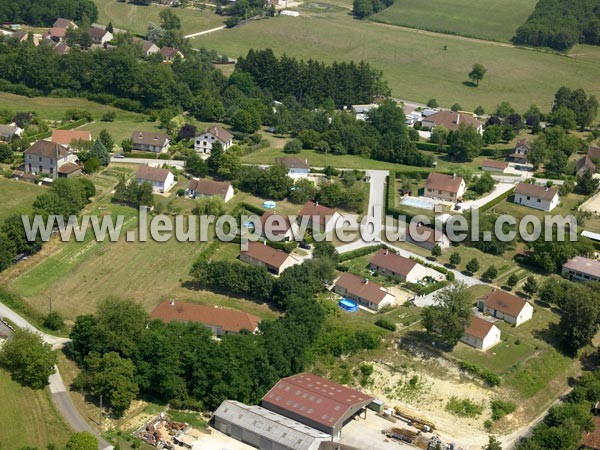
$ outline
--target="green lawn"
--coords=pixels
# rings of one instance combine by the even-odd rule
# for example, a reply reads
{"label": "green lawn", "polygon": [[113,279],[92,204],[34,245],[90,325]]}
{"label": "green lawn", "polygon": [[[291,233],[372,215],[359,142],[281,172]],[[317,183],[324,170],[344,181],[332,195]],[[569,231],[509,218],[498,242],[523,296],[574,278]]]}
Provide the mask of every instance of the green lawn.
{"label": "green lawn", "polygon": [[374,21],[446,33],[493,40],[510,41],[518,27],[524,23],[536,5],[537,0],[481,0],[477,2],[466,0],[431,0],[427,2],[416,2],[408,0],[397,0],[392,6],[370,18]]}
{"label": "green lawn", "polygon": [[45,448],[49,444],[55,444],[58,448],[62,448],[68,439],[71,432],[58,414],[50,400],[50,395],[48,389],[35,391],[24,387],[13,381],[5,370],[0,369],[0,395],[2,406],[0,410],[0,447],[4,450],[15,450],[26,446],[30,447]]}
{"label": "green lawn", "polygon": [[[156,24],[160,24],[159,13],[165,7],[154,4],[147,6],[137,5],[130,3],[123,3],[113,0],[94,0],[98,8],[99,14],[98,21],[103,24],[108,24],[109,20],[115,28],[125,29],[134,33],[144,35],[146,34],[148,23],[152,22]],[[204,10],[192,8],[172,8],[171,10],[180,17],[184,34],[189,34],[209,29],[215,28],[223,24],[224,18],[214,13],[214,8],[208,8]]]}
{"label": "green lawn", "polygon": [[[244,26],[198,37],[193,40],[193,46],[215,49],[232,57],[245,55],[250,48],[260,49],[270,47],[277,53],[306,59],[315,59],[331,63],[335,60],[366,60],[383,71],[395,97],[424,102],[433,97],[442,105],[449,106],[458,101],[465,109],[473,109],[480,104],[489,112],[505,99],[522,112],[534,102],[544,110],[550,110],[554,94],[560,86],[582,87],[591,94],[599,95],[597,58],[572,58],[540,51],[516,48],[491,42],[476,42],[453,36],[435,36],[378,23],[353,19],[346,11],[306,12],[302,10],[300,17],[279,17],[252,22]],[[474,63],[482,63],[489,69],[486,76],[478,88],[465,85],[468,73]]]}
{"label": "green lawn", "polygon": [[133,131],[143,131],[164,133],[164,130],[159,130],[156,123],[147,121],[141,114],[139,117],[126,117],[118,118],[114,121],[110,122],[105,122],[98,120],[87,124],[79,128],[81,130],[86,130],[91,132],[92,138],[96,138],[102,129],[106,129],[112,136],[117,146],[119,146],[124,139],[130,139]]}
{"label": "green lawn", "polygon": [[27,213],[31,212],[31,206],[35,198],[47,189],[28,182],[14,180],[0,177],[0,191],[2,194],[2,200],[0,203],[0,223],[2,223],[7,216],[17,213]]}

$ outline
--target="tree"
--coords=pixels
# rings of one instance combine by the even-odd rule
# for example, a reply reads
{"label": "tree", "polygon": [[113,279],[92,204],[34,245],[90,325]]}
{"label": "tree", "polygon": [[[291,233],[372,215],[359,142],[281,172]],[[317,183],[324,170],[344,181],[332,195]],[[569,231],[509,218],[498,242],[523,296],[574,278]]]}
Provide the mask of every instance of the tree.
{"label": "tree", "polygon": [[65,450],[97,450],[98,446],[98,439],[90,432],[85,431],[83,432],[74,433],[69,439],[65,446]]}
{"label": "tree", "polygon": [[492,265],[488,267],[488,269],[482,274],[482,278],[489,280],[491,280],[495,279],[498,275],[498,271],[494,265]]}
{"label": "tree", "polygon": [[233,116],[231,120],[231,124],[234,130],[237,131],[250,134],[253,133],[259,129],[261,124],[261,119],[259,113],[255,110],[251,110],[239,109]]}
{"label": "tree", "polygon": [[518,284],[519,280],[518,276],[514,273],[510,275],[507,281],[507,285],[512,289],[513,288]]}
{"label": "tree", "polygon": [[511,106],[509,102],[503,101],[497,107],[496,113],[495,115],[500,118],[503,119],[507,119],[511,114],[515,113],[515,109]]}
{"label": "tree", "polygon": [[591,171],[587,170],[581,175],[577,177],[577,183],[575,187],[575,191],[580,194],[587,196],[591,195],[597,191],[599,184],[599,180],[595,178]]}
{"label": "tree", "polygon": [[529,276],[526,280],[523,286],[523,290],[527,295],[531,297],[537,292],[538,288],[538,284],[534,276]]}
{"label": "tree", "polygon": [[457,252],[453,252],[450,256],[449,260],[450,262],[453,266],[457,266],[461,261],[461,257],[459,253]]}
{"label": "tree", "polygon": [[434,97],[433,99],[430,99],[427,103],[427,107],[432,108],[437,108],[439,106],[437,101]]}
{"label": "tree", "polygon": [[107,130],[106,129],[102,129],[99,134],[98,136],[98,140],[102,143],[108,152],[112,152],[113,149],[115,144],[114,140]]}
{"label": "tree", "polygon": [[430,136],[430,142],[438,145],[437,151],[442,151],[447,143],[449,132],[446,128],[441,125],[435,127]]}
{"label": "tree", "polygon": [[241,171],[242,169],[242,165],[239,153],[232,149],[233,147],[226,152],[221,156],[220,164],[217,172],[220,177],[227,179],[236,179]]}
{"label": "tree", "polygon": [[339,255],[335,247],[332,243],[325,241],[321,242],[315,243],[315,245],[313,253],[313,257],[317,259],[328,259],[336,263],[339,257]]}
{"label": "tree", "polygon": [[507,124],[502,127],[501,136],[502,140],[507,143],[511,141],[511,140],[515,138],[515,132],[512,126],[511,126]]}
{"label": "tree", "polygon": [[455,112],[463,110],[462,106],[460,104],[456,103],[452,105],[451,110]]}
{"label": "tree", "polygon": [[185,167],[188,172],[197,177],[205,177],[208,172],[208,166],[206,162],[195,152],[194,152],[188,156],[185,162]]}
{"label": "tree", "polygon": [[485,111],[483,107],[478,105],[474,111],[474,112],[477,116],[481,116],[485,114]]}
{"label": "tree", "polygon": [[469,72],[468,76],[478,87],[480,82],[484,77],[487,71],[487,69],[481,64],[474,64],[471,71]]}
{"label": "tree", "polygon": [[596,333],[600,322],[600,298],[594,289],[586,286],[578,285],[569,285],[564,300],[561,307],[564,311],[558,326],[559,330],[559,335],[563,344],[570,351],[574,353],[580,348],[589,344]]}
{"label": "tree", "polygon": [[181,20],[177,14],[175,14],[171,8],[165,8],[160,11],[159,15],[160,21],[160,26],[165,30],[181,30]]}
{"label": "tree", "polygon": [[3,163],[9,163],[13,162],[14,154],[13,150],[10,145],[6,144],[0,144],[0,162]]}
{"label": "tree", "polygon": [[123,152],[128,153],[126,152],[131,152],[133,147],[133,144],[131,139],[125,139],[121,141],[121,147],[123,151]]}
{"label": "tree", "polygon": [[467,271],[473,274],[477,272],[479,270],[480,266],[479,261],[476,259],[478,258],[473,258],[467,263],[466,268]]}
{"label": "tree", "polygon": [[424,308],[422,313],[423,323],[426,329],[429,333],[439,330],[443,342],[452,348],[464,335],[464,329],[469,325],[472,315],[472,304],[473,300],[464,283],[456,282],[447,288],[439,291],[435,297],[435,305]]}
{"label": "tree", "polygon": [[54,367],[57,362],[57,357],[49,344],[43,342],[42,338],[38,334],[22,329],[16,329],[11,339],[4,344],[0,353],[0,361],[11,373],[12,378],[20,384],[36,389],[42,389],[47,385],[49,376],[54,373]]}
{"label": "tree", "polygon": [[17,254],[17,246],[10,238],[6,233],[0,233],[0,272],[1,272],[11,266],[13,262],[13,260]]}
{"label": "tree", "polygon": [[486,145],[491,145],[496,143],[501,140],[502,134],[502,128],[498,125],[488,125],[485,129],[483,133],[483,140]]}
{"label": "tree", "polygon": [[436,243],[432,248],[431,253],[433,257],[440,257],[442,254],[442,249],[440,245]]}
{"label": "tree", "polygon": [[493,436],[489,436],[489,439],[487,444],[482,447],[482,450],[502,450],[502,447],[500,442]]}
{"label": "tree", "polygon": [[222,159],[224,152],[222,145],[218,140],[212,146],[211,152],[209,157],[207,160],[207,164],[208,170],[212,173],[217,173],[222,162]]}
{"label": "tree", "polygon": [[90,158],[95,158],[99,161],[101,165],[107,166],[110,162],[110,154],[107,149],[104,145],[102,141],[98,137],[95,141],[89,154]]}
{"label": "tree", "polygon": [[449,136],[448,140],[449,142],[448,155],[456,161],[468,161],[479,156],[480,151],[483,144],[483,138],[472,125],[468,126],[468,127],[461,123],[458,129],[452,132]]}
{"label": "tree", "polygon": [[314,200],[316,193],[316,189],[313,183],[309,179],[301,178],[294,182],[294,185],[290,188],[289,199],[292,203],[299,204],[303,204],[309,201]]}
{"label": "tree", "polygon": [[298,139],[293,139],[285,144],[283,149],[285,153],[296,154],[301,152],[303,146],[302,142]]}
{"label": "tree", "polygon": [[111,21],[109,21],[108,25],[106,27],[106,31],[111,32],[109,33],[113,33],[114,29],[113,25]]}

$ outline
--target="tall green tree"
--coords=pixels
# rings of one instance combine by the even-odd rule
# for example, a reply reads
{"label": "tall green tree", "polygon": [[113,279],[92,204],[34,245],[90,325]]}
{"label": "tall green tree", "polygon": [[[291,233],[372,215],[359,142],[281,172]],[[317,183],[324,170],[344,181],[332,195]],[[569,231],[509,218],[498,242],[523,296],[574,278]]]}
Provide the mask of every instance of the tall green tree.
{"label": "tall green tree", "polygon": [[454,347],[464,334],[464,330],[470,323],[472,315],[473,299],[465,284],[460,282],[455,282],[454,284],[438,292],[435,298],[435,305],[424,308],[422,313],[423,323],[427,331],[431,333],[435,331],[440,333],[442,341],[450,347]]}
{"label": "tall green tree", "polygon": [[481,64],[474,64],[471,71],[470,71],[468,75],[470,80],[472,80],[478,87],[480,82],[484,77],[487,71],[487,69]]}
{"label": "tall green tree", "polygon": [[98,450],[98,439],[90,432],[85,431],[83,432],[74,433],[70,438],[65,446],[65,450]]}
{"label": "tall green tree", "polygon": [[465,126],[464,124],[460,124],[458,129],[450,133],[448,140],[449,145],[448,154],[454,160],[463,162],[465,161],[469,161],[479,156],[480,151],[483,144],[483,139],[482,137],[473,126]]}
{"label": "tall green tree", "polygon": [[106,129],[102,129],[99,134],[98,138],[108,152],[112,152],[113,148],[114,148],[115,144],[114,140],[110,134]]}

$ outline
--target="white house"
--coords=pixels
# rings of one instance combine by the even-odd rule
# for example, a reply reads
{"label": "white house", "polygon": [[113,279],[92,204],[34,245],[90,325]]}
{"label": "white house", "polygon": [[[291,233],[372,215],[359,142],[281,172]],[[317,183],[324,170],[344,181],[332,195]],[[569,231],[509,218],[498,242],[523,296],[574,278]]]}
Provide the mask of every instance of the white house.
{"label": "white house", "polygon": [[153,186],[153,191],[163,193],[168,192],[171,187],[176,184],[172,172],[166,169],[144,165],[138,167],[137,176],[138,185],[148,181]]}
{"label": "white house", "polygon": [[146,40],[140,40],[139,42],[141,46],[142,55],[145,57],[155,54],[160,52],[160,48],[154,43],[150,41]]}
{"label": "white house", "polygon": [[288,176],[295,178],[303,178],[307,177],[310,171],[310,166],[307,159],[305,159],[294,157],[280,157],[275,159],[275,162],[284,166],[288,171]]}
{"label": "white house", "polygon": [[20,138],[24,130],[16,125],[14,124],[8,125],[4,125],[0,124],[0,141],[8,142],[10,143],[13,139],[16,136]]}
{"label": "white house", "polygon": [[289,217],[267,211],[260,217],[261,227],[261,235],[267,239],[275,241],[290,241],[294,237],[291,223]]}
{"label": "white house", "polygon": [[496,318],[501,319],[513,325],[517,326],[532,318],[533,312],[533,307],[528,302],[521,298],[500,289],[494,289],[488,294],[478,300],[478,306],[479,310]]}
{"label": "white house", "polygon": [[520,182],[515,189],[514,203],[544,211],[550,211],[559,205],[559,195],[557,187],[547,187],[528,183]]}
{"label": "white house", "polygon": [[114,37],[112,33],[106,30],[101,28],[92,27],[88,30],[94,44],[103,45],[113,40]]}
{"label": "white house", "polygon": [[440,230],[436,230],[433,228],[425,226],[420,223],[418,224],[410,223],[406,235],[406,241],[426,249],[431,250],[438,244],[442,250],[448,249],[451,245],[450,238]]}
{"label": "white house", "polygon": [[487,159],[483,161],[481,165],[481,169],[484,171],[500,173],[504,173],[508,166],[508,163],[501,161],[491,160]]}
{"label": "white house", "polygon": [[31,174],[39,175],[44,174],[53,179],[61,176],[61,168],[65,167],[63,176],[69,175],[76,171],[77,163],[77,157],[64,146],[50,141],[40,140],[23,152],[25,172]]}
{"label": "white house", "polygon": [[585,282],[590,281],[600,281],[600,261],[587,258],[580,256],[576,256],[562,265],[562,275],[572,281],[581,281]]}
{"label": "white house", "polygon": [[345,271],[338,279],[335,284],[334,291],[343,297],[355,301],[360,305],[373,310],[377,311],[387,306],[393,305],[395,301],[395,296],[391,294],[388,290],[379,284],[362,277]]}
{"label": "white house", "polygon": [[217,196],[221,197],[225,203],[232,199],[234,195],[234,190],[231,184],[227,182],[221,182],[215,181],[205,178],[201,179],[196,179],[190,180],[187,191],[188,196],[192,198],[199,198]]}
{"label": "white house", "polygon": [[210,153],[215,142],[220,142],[224,150],[229,149],[233,143],[233,135],[228,131],[218,125],[215,125],[206,129],[199,135],[195,137],[195,142],[194,147],[196,152],[203,153]]}
{"label": "white house", "polygon": [[149,151],[155,153],[163,153],[167,151],[169,147],[169,138],[166,134],[142,131],[134,131],[131,136],[133,150],[142,151]]}
{"label": "white house", "polygon": [[531,149],[530,145],[526,139],[522,139],[517,142],[515,147],[514,152],[508,156],[508,160],[515,163],[526,164],[527,162],[527,157]]}
{"label": "white house", "polygon": [[501,342],[501,333],[500,329],[490,322],[477,316],[473,316],[468,327],[465,328],[464,335],[460,340],[464,343],[480,350],[485,351],[488,349]]}
{"label": "white house", "polygon": [[333,232],[336,226],[338,220],[341,216],[338,212],[332,209],[314,202],[307,202],[305,204],[300,212],[298,217],[301,221],[306,220],[308,224],[308,227],[318,232],[327,234]]}
{"label": "white house", "polygon": [[466,183],[462,177],[454,175],[449,175],[432,172],[429,175],[426,181],[424,192],[424,196],[433,199],[439,199],[450,202],[455,202],[463,197],[466,187]]}
{"label": "white house", "polygon": [[483,123],[478,120],[473,116],[465,113],[444,110],[423,118],[422,123],[422,128],[428,128],[431,130],[438,126],[442,126],[450,131],[456,131],[462,123],[466,126],[473,126],[479,134],[483,134]]}
{"label": "white house", "polygon": [[394,278],[400,281],[411,283],[416,283],[425,278],[429,277],[437,281],[441,281],[445,279],[445,275],[433,269],[428,268],[411,259],[407,258],[387,249],[381,249],[374,255],[369,264],[369,269],[376,271],[382,275]]}

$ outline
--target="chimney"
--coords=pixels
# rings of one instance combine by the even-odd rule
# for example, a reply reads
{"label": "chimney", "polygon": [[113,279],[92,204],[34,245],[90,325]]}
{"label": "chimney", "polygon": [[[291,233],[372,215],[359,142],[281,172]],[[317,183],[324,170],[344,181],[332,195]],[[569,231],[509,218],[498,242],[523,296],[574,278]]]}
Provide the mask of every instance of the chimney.
{"label": "chimney", "polygon": [[317,200],[315,203],[315,206],[319,206],[319,202]]}
{"label": "chimney", "polygon": [[457,178],[456,177],[456,173],[453,173],[453,179]]}
{"label": "chimney", "polygon": [[175,304],[175,303],[174,299],[170,299],[170,306],[174,306]]}
{"label": "chimney", "polygon": [[389,253],[389,251],[386,247],[385,252],[386,257]]}
{"label": "chimney", "polygon": [[368,278],[364,278],[364,280],[363,281],[365,285],[369,283],[369,279]]}
{"label": "chimney", "polygon": [[267,245],[266,240],[266,238],[263,242],[263,245],[266,246]]}

